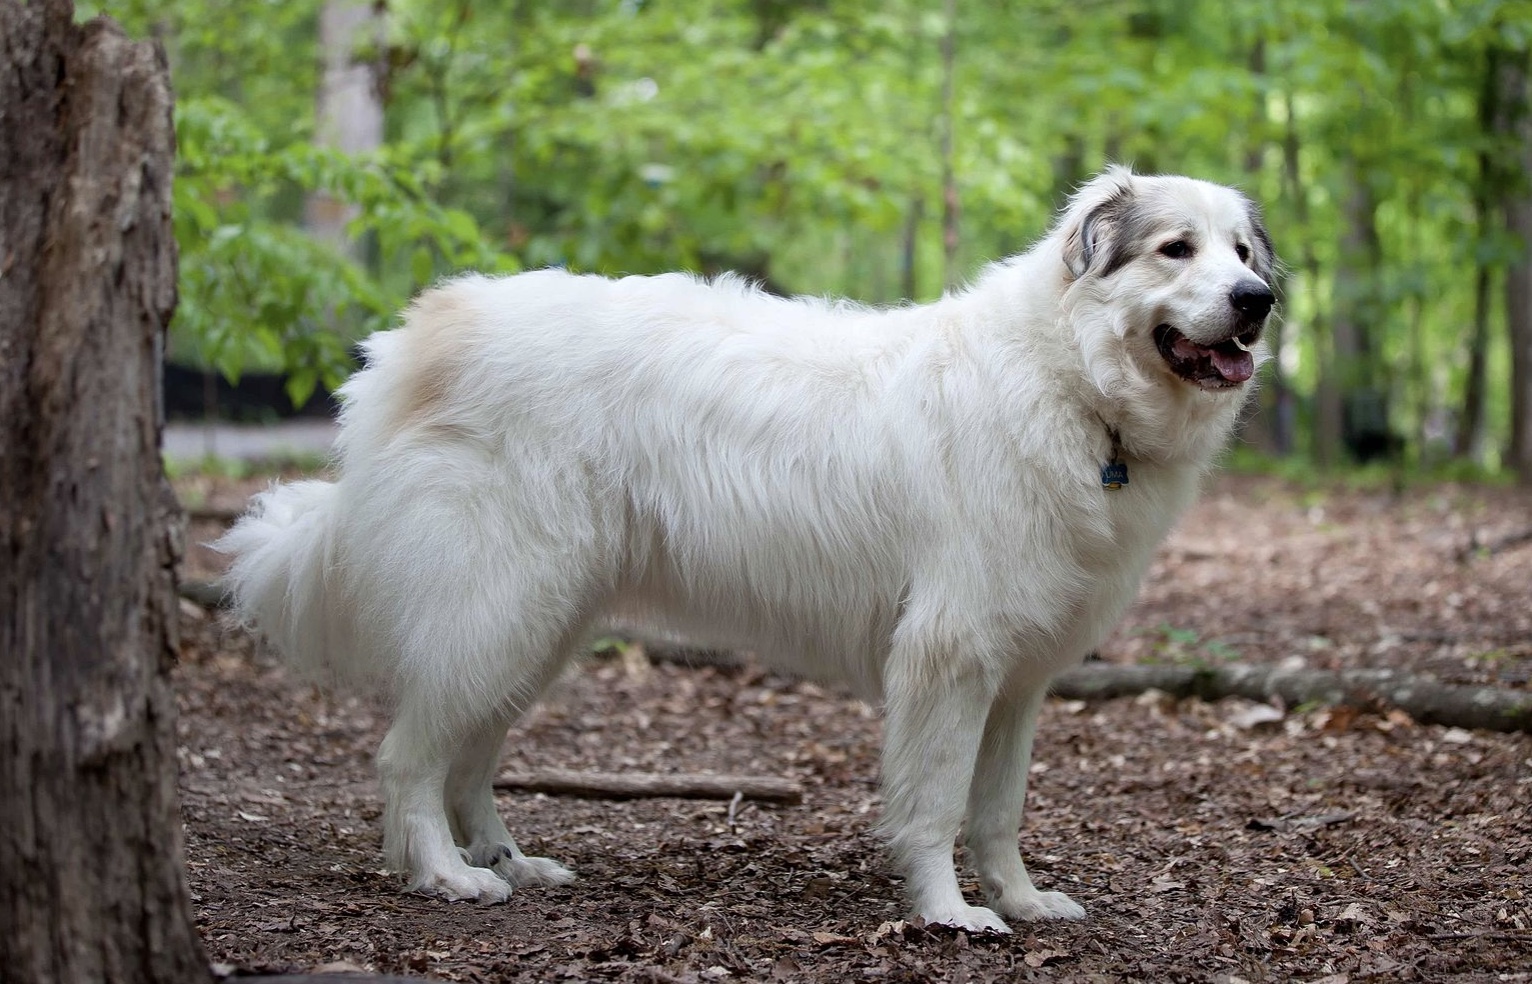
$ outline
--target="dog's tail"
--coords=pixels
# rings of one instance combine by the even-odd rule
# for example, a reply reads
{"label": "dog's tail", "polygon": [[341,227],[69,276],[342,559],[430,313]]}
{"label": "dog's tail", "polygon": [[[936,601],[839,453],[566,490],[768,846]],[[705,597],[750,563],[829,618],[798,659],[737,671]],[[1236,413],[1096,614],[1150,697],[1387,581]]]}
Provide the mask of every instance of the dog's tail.
{"label": "dog's tail", "polygon": [[301,674],[326,682],[347,685],[376,685],[377,664],[369,666],[358,643],[359,625],[353,594],[343,582],[343,567],[336,553],[340,537],[339,500],[335,483],[309,480],[279,485],[253,497],[251,509],[212,547],[234,558],[223,582],[238,621],[260,632]]}

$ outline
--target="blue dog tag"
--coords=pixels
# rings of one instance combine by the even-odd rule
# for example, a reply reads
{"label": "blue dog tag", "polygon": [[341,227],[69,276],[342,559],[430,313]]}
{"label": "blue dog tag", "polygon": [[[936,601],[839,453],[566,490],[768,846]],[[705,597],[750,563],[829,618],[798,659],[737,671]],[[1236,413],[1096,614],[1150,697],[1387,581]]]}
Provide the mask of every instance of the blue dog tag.
{"label": "blue dog tag", "polygon": [[1101,470],[1102,487],[1107,490],[1117,490],[1129,484],[1128,468],[1126,462],[1115,460],[1102,465]]}

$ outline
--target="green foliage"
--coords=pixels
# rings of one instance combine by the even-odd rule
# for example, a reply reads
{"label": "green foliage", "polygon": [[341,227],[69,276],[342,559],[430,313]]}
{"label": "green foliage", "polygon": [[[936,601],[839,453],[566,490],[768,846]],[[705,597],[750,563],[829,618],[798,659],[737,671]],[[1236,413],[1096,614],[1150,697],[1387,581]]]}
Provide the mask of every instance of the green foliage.
{"label": "green foliage", "polygon": [[[177,105],[178,169],[174,200],[176,237],[181,246],[180,302],[172,332],[172,353],[183,360],[219,369],[233,380],[247,366],[278,369],[289,374],[289,396],[301,405],[321,380],[332,389],[345,377],[349,342],[361,333],[385,327],[410,290],[430,281],[442,269],[472,267],[491,270],[515,270],[514,261],[487,248],[475,222],[467,213],[439,205],[414,167],[394,161],[386,150],[370,159],[351,158],[304,141],[273,143],[237,105],[219,97],[185,98]],[[284,213],[284,205],[316,191],[357,208],[351,234],[372,239],[384,260],[364,267],[312,238]]]}
{"label": "green foliage", "polygon": [[[175,221],[182,250],[182,299],[173,341],[176,356],[235,375],[248,365],[287,369],[295,398],[344,374],[350,342],[388,320],[409,294],[454,269],[560,265],[609,273],[738,267],[788,289],[893,302],[907,290],[924,299],[1037,237],[1072,186],[1113,159],[1240,184],[1264,203],[1278,249],[1286,256],[1280,370],[1308,423],[1321,368],[1332,363],[1336,315],[1359,311],[1376,342],[1369,367],[1418,463],[1427,466],[1464,400],[1476,274],[1482,265],[1498,285],[1521,248],[1480,205],[1520,186],[1527,177],[1491,162],[1515,160],[1507,136],[1483,120],[1481,96],[1496,57],[1525,58],[1532,41],[1532,0],[1282,0],[1243,6],[1203,0],[1121,0],[1068,4],[1023,0],[958,5],[955,24],[923,0],[573,0],[563,3],[390,0],[381,37],[352,52],[376,72],[386,122],[383,147],[352,160],[314,146],[321,0],[226,5],[203,0],[129,0],[111,9],[132,31],[165,39],[178,92],[180,149]],[[303,232],[304,198],[318,192],[355,207],[356,260],[319,245]],[[1499,330],[1490,333],[1487,464],[1492,467],[1508,410],[1509,353]],[[1363,256],[1349,243],[1346,206],[1361,181],[1372,203],[1373,244]],[[942,40],[953,39],[952,159],[943,162]],[[952,270],[943,252],[944,162],[952,169],[959,236]]]}
{"label": "green foliage", "polygon": [[1389,491],[1448,483],[1471,485],[1508,485],[1514,482],[1514,475],[1508,471],[1488,466],[1471,458],[1449,458],[1425,462],[1417,456],[1408,456],[1397,462],[1372,462],[1361,465],[1345,463],[1324,467],[1307,458],[1299,456],[1275,456],[1236,446],[1223,460],[1223,470],[1233,474],[1278,478],[1298,489],[1319,494],[1339,489],[1370,492]]}

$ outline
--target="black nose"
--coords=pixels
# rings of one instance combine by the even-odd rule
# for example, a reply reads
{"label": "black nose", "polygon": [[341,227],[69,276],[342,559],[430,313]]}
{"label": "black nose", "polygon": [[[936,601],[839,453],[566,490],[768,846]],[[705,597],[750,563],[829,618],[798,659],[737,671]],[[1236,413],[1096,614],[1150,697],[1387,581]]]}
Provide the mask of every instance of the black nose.
{"label": "black nose", "polygon": [[1265,318],[1273,306],[1275,298],[1271,290],[1264,284],[1257,281],[1246,281],[1235,285],[1230,294],[1230,301],[1233,307],[1247,319],[1257,321]]}

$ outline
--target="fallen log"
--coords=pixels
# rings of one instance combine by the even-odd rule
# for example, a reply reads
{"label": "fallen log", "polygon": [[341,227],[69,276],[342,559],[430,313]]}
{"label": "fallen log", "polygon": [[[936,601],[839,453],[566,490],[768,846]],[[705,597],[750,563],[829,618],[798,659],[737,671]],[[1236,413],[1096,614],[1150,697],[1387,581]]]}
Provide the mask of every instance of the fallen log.
{"label": "fallen log", "polygon": [[1094,663],[1064,673],[1053,682],[1052,694],[1066,699],[1099,700],[1136,695],[1154,689],[1179,697],[1195,697],[1210,701],[1232,696],[1266,702],[1279,702],[1288,707],[1312,703],[1368,709],[1397,708],[1421,723],[1509,732],[1532,732],[1532,691],[1495,687],[1478,687],[1443,684],[1433,678],[1398,670],[1372,669],[1329,671],[1284,668],[1265,664],[1234,664],[1219,666],[1194,666],[1170,664],[1136,665]]}
{"label": "fallen log", "polygon": [[1465,546],[1459,550],[1457,558],[1461,564],[1474,559],[1488,557],[1532,540],[1532,527],[1507,533],[1489,540],[1482,540],[1478,531],[1474,532]]}
{"label": "fallen log", "polygon": [[[1532,691],[1500,687],[1481,687],[1444,684],[1433,678],[1400,670],[1362,669],[1335,671],[1288,669],[1267,664],[1232,664],[1221,666],[1196,666],[1180,664],[1118,664],[1093,661],[1056,677],[1051,694],[1064,699],[1103,700],[1136,695],[1154,689],[1179,697],[1196,697],[1209,701],[1234,696],[1291,707],[1312,703],[1373,709],[1392,707],[1404,711],[1420,723],[1505,732],[1532,732]],[[180,596],[208,609],[226,607],[229,599],[218,581],[185,581],[180,584]],[[731,787],[725,792],[581,792],[574,788],[540,790],[612,798],[662,796],[729,799],[735,790]],[[652,659],[677,658],[689,665],[720,662],[730,654],[660,648],[646,653]],[[773,801],[770,795],[756,796],[746,791],[746,798]],[[621,775],[609,777],[616,783],[631,779]],[[711,780],[737,779],[741,777],[696,777]]]}
{"label": "fallen log", "polygon": [[603,773],[562,770],[544,770],[533,773],[505,773],[496,778],[493,785],[496,790],[515,790],[601,799],[674,798],[731,800],[737,795],[754,801],[790,804],[800,804],[804,795],[801,785],[795,781],[775,777],[723,775],[638,773]]}

